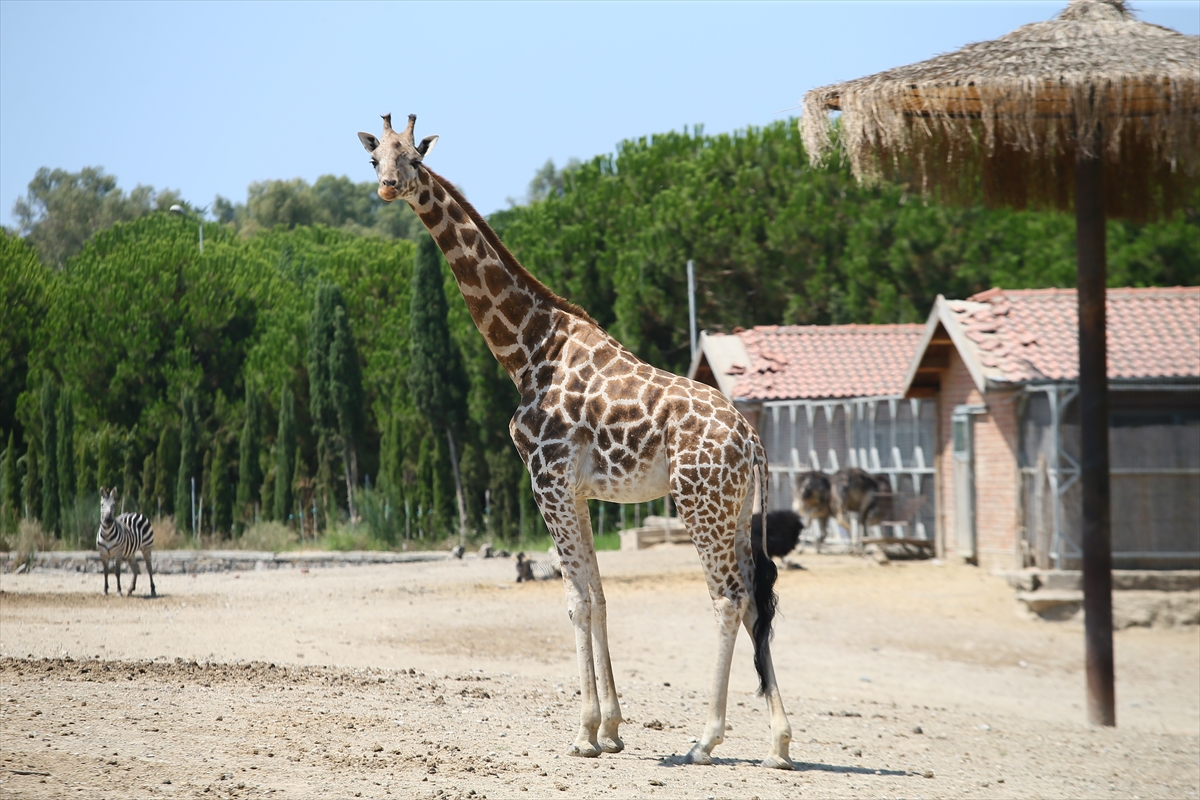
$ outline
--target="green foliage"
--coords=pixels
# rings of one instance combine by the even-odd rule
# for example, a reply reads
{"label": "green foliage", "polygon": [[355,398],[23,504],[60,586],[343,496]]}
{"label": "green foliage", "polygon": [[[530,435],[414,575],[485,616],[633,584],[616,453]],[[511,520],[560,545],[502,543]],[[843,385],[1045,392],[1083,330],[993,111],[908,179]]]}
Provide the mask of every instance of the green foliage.
{"label": "green foliage", "polygon": [[434,431],[459,429],[465,416],[465,387],[462,355],[451,339],[447,321],[447,301],[443,287],[442,256],[431,236],[425,235],[419,240],[414,272],[410,317],[412,334],[408,388],[414,404]]}
{"label": "green foliage", "polygon": [[52,291],[53,275],[39,263],[37,252],[27,241],[4,231],[0,231],[0,308],[4,309],[0,317],[0,430],[15,431],[19,441],[25,433],[17,420],[17,398],[26,390],[30,356],[35,346],[38,331],[47,312],[49,300],[47,294]]}
{"label": "green foliage", "polygon": [[24,464],[22,490],[23,509],[25,516],[31,519],[41,519],[41,502],[42,496],[40,484],[39,456],[35,439],[30,439],[26,453],[23,459]]}
{"label": "green foliage", "polygon": [[273,180],[250,184],[246,204],[237,204],[218,196],[213,205],[213,211],[219,223],[249,234],[280,227],[286,229],[316,225],[341,229],[351,233],[394,239],[413,239],[424,229],[407,203],[386,203],[376,194],[377,182],[355,183],[345,176],[323,175],[311,186],[303,179]]}
{"label": "green foliage", "polygon": [[91,236],[117,222],[135,219],[156,210],[165,211],[177,203],[183,204],[177,191],[169,190],[157,192],[151,187],[139,185],[127,195],[117,187],[116,177],[105,174],[102,167],[86,167],[77,173],[42,167],[28,186],[28,193],[14,204],[13,215],[17,219],[20,233],[37,249],[45,265],[62,267],[70,257],[77,253]]}

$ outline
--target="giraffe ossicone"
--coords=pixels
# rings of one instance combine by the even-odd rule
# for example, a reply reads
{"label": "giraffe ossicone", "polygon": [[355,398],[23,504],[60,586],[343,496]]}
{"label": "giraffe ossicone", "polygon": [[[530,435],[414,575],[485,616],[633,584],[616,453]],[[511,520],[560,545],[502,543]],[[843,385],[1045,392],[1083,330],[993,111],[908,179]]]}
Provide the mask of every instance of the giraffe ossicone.
{"label": "giraffe ossicone", "polygon": [[742,415],[717,390],[647,365],[606,333],[587,313],[550,291],[519,264],[480,215],[453,186],[422,163],[438,137],[414,141],[415,114],[398,133],[385,114],[382,138],[358,133],[376,171],[382,200],[407,200],[445,255],[474,322],[491,351],[518,388],[521,399],[509,427],[515,446],[530,473],[534,495],[560,556],[569,615],[574,628],[582,704],[579,730],[568,754],[589,757],[623,750],[619,729],[622,719],[609,652],[605,601],[595,553],[587,501],[644,502],[670,493],[699,554],[719,627],[718,655],[707,727],[686,758],[692,763],[711,763],[711,750],[723,741],[730,668],[738,629],[744,625],[754,641],[756,668],[771,716],[771,744],[763,766],[790,769],[790,729],[769,655],[776,569],[769,557],[756,558],[750,543],[750,524],[756,488],[765,509],[767,497],[767,461],[759,437]]}

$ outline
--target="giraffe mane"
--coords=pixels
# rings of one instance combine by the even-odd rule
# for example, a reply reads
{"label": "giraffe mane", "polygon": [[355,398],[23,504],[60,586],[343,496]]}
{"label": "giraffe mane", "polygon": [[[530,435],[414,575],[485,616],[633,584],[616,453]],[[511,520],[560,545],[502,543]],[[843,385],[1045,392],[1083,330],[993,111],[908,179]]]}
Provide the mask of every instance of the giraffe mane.
{"label": "giraffe mane", "polygon": [[536,296],[551,306],[599,327],[599,325],[586,311],[556,294],[527,271],[501,241],[499,237],[482,216],[457,189],[453,184],[423,164],[422,166],[447,192],[463,209],[472,220],[488,243],[495,249],[505,267],[527,282]]}

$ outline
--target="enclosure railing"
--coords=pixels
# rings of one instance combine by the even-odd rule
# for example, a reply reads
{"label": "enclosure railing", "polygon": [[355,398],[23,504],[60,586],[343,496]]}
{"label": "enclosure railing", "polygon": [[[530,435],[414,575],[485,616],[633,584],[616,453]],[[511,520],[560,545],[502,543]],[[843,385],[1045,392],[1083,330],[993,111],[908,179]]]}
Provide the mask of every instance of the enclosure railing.
{"label": "enclosure railing", "polygon": [[[875,475],[886,475],[892,491],[889,515],[881,527],[892,537],[932,540],[935,530],[935,473],[933,459],[936,447],[936,406],[933,400],[905,399],[897,395],[854,398],[774,401],[764,403],[760,415],[760,435],[766,448],[771,476],[769,510],[792,508],[793,476],[804,471],[819,470],[831,475],[842,467],[859,467]],[[814,532],[805,533],[810,540]]]}

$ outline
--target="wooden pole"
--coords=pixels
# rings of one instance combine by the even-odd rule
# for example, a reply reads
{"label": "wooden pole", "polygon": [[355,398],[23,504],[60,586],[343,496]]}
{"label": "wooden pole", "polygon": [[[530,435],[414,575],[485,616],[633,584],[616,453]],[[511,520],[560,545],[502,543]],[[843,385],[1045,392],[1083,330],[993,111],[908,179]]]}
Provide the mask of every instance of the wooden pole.
{"label": "wooden pole", "polygon": [[1077,276],[1079,339],[1079,396],[1081,433],[1082,551],[1088,715],[1091,724],[1110,726],[1116,725],[1112,621],[1111,530],[1109,482],[1108,386],[1106,364],[1106,231],[1102,153],[1097,145],[1095,157],[1077,156],[1075,176],[1075,197],[1077,232]]}

